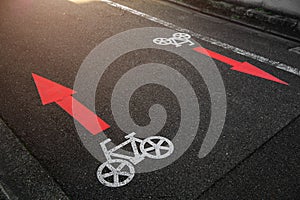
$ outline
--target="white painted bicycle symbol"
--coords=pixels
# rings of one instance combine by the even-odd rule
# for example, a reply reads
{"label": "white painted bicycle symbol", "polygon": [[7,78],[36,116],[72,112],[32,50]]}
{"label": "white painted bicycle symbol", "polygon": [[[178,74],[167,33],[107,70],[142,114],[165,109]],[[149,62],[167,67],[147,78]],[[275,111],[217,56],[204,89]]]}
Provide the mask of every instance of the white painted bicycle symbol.
{"label": "white painted bicycle symbol", "polygon": [[190,47],[191,46],[195,44],[190,40],[191,36],[189,34],[183,33],[174,33],[171,38],[156,38],[152,41],[156,44],[161,45],[173,45],[177,47],[179,47],[186,43],[188,43]]}
{"label": "white painted bicycle symbol", "polygon": [[[124,137],[128,140],[109,150],[107,149],[106,144],[112,141],[108,139],[100,143],[102,149],[107,160],[106,162],[100,165],[97,171],[97,175],[98,179],[103,185],[111,187],[118,187],[123,186],[129,183],[133,179],[135,172],[134,166],[146,158],[159,159],[165,158],[172,154],[174,150],[174,146],[172,142],[168,139],[160,136],[152,136],[142,140],[134,137],[135,133],[134,132]],[[130,144],[133,152],[133,156],[126,155],[117,153],[117,151],[129,144]],[[139,143],[139,149],[137,148]]]}

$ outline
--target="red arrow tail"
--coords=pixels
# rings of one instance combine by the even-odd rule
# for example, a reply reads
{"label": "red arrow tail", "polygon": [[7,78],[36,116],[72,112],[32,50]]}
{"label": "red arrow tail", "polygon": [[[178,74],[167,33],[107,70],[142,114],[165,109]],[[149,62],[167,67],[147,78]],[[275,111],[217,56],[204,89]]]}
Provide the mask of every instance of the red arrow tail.
{"label": "red arrow tail", "polygon": [[68,96],[59,101],[55,102],[62,108],[75,119],[91,133],[95,135],[109,128],[110,126],[95,114],[71,96]]}

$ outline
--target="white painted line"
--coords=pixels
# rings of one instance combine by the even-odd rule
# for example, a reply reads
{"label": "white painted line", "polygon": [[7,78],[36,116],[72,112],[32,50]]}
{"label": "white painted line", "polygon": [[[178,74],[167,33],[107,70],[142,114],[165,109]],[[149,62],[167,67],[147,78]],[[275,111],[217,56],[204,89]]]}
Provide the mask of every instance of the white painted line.
{"label": "white painted line", "polygon": [[289,49],[290,52],[294,52],[295,53],[300,54],[300,47],[297,47]]}
{"label": "white painted line", "polygon": [[2,185],[0,183],[0,191],[4,194],[7,199],[11,199],[10,196],[9,194],[8,196],[8,194]]}
{"label": "white painted line", "polygon": [[201,35],[200,33],[196,33],[192,31],[178,26],[174,24],[141,12],[120,4],[114,2],[109,0],[98,0],[105,3],[111,6],[118,8],[149,20],[157,23],[164,26],[175,30],[180,32],[184,32],[189,34],[201,40],[220,47],[231,51],[244,56],[258,61],[262,63],[270,65],[278,69],[300,76],[300,71],[299,69],[277,61],[274,61],[270,59],[264,57],[247,51],[223,42],[222,42],[210,37]]}

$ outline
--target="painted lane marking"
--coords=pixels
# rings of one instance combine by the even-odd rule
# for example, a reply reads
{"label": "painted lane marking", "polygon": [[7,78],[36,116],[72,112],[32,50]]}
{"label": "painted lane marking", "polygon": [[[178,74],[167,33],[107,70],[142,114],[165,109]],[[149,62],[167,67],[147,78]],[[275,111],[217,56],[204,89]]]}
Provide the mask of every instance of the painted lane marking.
{"label": "painted lane marking", "polygon": [[203,54],[220,61],[228,64],[232,66],[231,70],[234,70],[243,73],[258,77],[272,81],[282,84],[287,85],[289,84],[285,82],[266,72],[247,62],[240,62],[230,58],[214,52],[204,48],[200,47],[195,47],[194,50],[199,53]]}
{"label": "painted lane marking", "polygon": [[58,105],[75,119],[91,133],[95,135],[111,127],[94,113],[71,96],[72,94],[77,93],[73,90],[65,87],[59,84],[38,75],[32,73],[33,78],[40,96],[43,105],[55,102]]}
{"label": "painted lane marking", "polygon": [[176,47],[180,47],[184,44],[187,43],[190,45],[188,46],[192,46],[196,43],[194,43],[190,40],[191,36],[189,34],[183,33],[175,33],[169,38],[156,38],[152,41],[156,44],[161,45],[174,45]]}
{"label": "painted lane marking", "polygon": [[[285,82],[262,70],[251,64],[247,62],[240,62],[212,51],[209,50],[200,46],[199,47],[193,48],[193,50],[199,53],[220,61],[224,63],[228,64],[232,66],[231,70],[239,71],[239,72],[247,74],[258,77],[276,82],[282,84],[288,85],[289,84]],[[188,43],[190,47],[195,45],[194,44],[190,39],[192,37],[188,34],[184,33],[174,33],[171,38],[157,38],[153,39],[153,43],[164,46],[167,45],[173,45],[176,47],[180,47],[184,44]]]}
{"label": "painted lane marking", "polygon": [[290,73],[295,75],[300,76],[300,71],[299,69],[280,62],[276,61],[270,59],[242,49],[223,42],[222,42],[210,37],[202,35],[203,34],[193,32],[193,31],[180,27],[174,24],[147,14],[133,9],[123,5],[114,2],[109,0],[98,0],[109,5],[120,9],[131,13],[157,23],[164,26],[178,31],[187,33],[201,40],[222,48],[244,56],[258,61],[265,64],[272,66],[276,68]]}
{"label": "painted lane marking", "polygon": [[[127,140],[120,144],[108,150],[106,146],[107,143],[111,142],[111,139],[107,139],[100,143],[103,152],[107,160],[98,167],[97,173],[97,177],[100,183],[106,186],[111,187],[120,187],[125,185],[129,183],[133,178],[135,174],[135,170],[133,165],[136,165],[142,161],[147,157],[153,159],[162,159],[167,157],[171,155],[174,150],[174,146],[172,142],[168,139],[164,137],[158,136],[151,136],[146,138],[142,140],[133,136],[137,133],[133,132],[125,136]],[[122,154],[119,150],[130,143],[133,151],[133,156],[126,155]],[[117,168],[112,165],[116,163],[118,163]],[[120,176],[126,177],[124,178],[126,179],[120,180]],[[103,169],[109,168],[109,173]],[[112,176],[113,179],[109,180]]]}
{"label": "painted lane marking", "polygon": [[294,52],[295,53],[300,54],[300,47],[296,47],[289,49],[290,52]]}

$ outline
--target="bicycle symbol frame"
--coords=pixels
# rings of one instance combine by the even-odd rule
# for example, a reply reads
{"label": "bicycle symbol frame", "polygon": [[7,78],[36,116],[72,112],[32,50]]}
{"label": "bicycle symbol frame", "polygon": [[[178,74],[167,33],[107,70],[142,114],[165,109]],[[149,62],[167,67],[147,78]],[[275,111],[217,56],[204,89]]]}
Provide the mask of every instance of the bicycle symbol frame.
{"label": "bicycle symbol frame", "polygon": [[[159,159],[165,158],[172,154],[174,150],[174,146],[172,142],[168,139],[164,137],[158,136],[152,136],[144,139],[144,141],[133,136],[137,133],[133,132],[125,136],[126,141],[120,144],[109,150],[107,149],[106,144],[112,141],[108,139],[100,143],[102,149],[107,160],[106,162],[102,163],[99,167],[97,171],[97,177],[100,182],[104,185],[110,187],[118,187],[123,186],[127,184],[133,179],[135,172],[134,166],[146,158]],[[130,144],[133,152],[133,156],[126,155],[117,153],[116,151],[129,144]],[[139,144],[139,150],[138,147],[138,142]]]}

